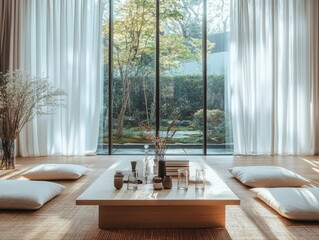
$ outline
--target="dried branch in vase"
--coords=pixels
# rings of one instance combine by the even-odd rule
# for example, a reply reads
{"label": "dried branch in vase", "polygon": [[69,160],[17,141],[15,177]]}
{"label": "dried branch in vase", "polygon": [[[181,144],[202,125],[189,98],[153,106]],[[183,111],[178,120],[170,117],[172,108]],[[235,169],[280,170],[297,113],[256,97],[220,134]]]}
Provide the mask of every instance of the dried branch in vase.
{"label": "dried branch in vase", "polygon": [[171,130],[176,121],[177,119],[178,121],[179,116],[176,116],[167,128],[165,136],[161,136],[159,132],[157,135],[153,136],[152,140],[154,147],[155,156],[160,156],[158,157],[163,158],[166,152],[167,148],[167,141],[168,141],[173,138],[176,132],[176,130],[172,131]]}
{"label": "dried branch in vase", "polygon": [[[9,144],[12,145],[12,142],[17,136],[26,123],[30,121],[34,118],[43,115],[53,114],[58,107],[63,107],[62,101],[64,100],[61,96],[66,95],[62,89],[56,89],[50,84],[46,78],[34,77],[19,70],[14,71],[10,71],[6,73],[0,73],[0,136],[3,148],[3,151],[9,151],[10,147],[5,145]],[[1,163],[0,168],[14,168],[14,163],[10,162],[7,158],[11,158],[11,152],[5,152]]]}

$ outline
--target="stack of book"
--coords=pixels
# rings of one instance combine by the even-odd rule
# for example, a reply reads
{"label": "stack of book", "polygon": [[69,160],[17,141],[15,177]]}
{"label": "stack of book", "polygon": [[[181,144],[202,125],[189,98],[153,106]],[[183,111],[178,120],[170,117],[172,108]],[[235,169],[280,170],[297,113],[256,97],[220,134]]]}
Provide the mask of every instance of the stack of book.
{"label": "stack of book", "polygon": [[171,176],[178,176],[178,169],[188,169],[189,171],[189,160],[183,159],[173,159],[171,160],[165,160],[166,170],[166,175]]}

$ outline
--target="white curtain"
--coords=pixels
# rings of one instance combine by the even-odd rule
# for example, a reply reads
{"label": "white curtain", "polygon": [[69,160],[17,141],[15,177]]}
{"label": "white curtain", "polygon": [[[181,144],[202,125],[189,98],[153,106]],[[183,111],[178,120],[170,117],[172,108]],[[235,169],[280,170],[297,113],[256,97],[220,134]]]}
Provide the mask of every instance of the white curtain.
{"label": "white curtain", "polygon": [[20,26],[20,68],[33,75],[45,77],[57,88],[62,88],[67,94],[64,103],[67,107],[58,109],[57,114],[36,118],[25,126],[19,136],[19,148],[21,156],[58,155],[82,155],[95,154],[97,146],[100,110],[100,101],[102,86],[102,25],[103,2],[98,0],[25,0],[19,2],[21,19]]}
{"label": "white curtain", "polygon": [[18,9],[16,1],[0,0],[0,72],[7,72],[8,70],[12,70],[18,68],[18,53],[19,47],[18,49],[19,30],[18,26],[19,18]]}
{"label": "white curtain", "polygon": [[234,154],[314,154],[316,149],[316,134],[318,122],[318,8],[318,0],[232,0],[231,20],[230,52],[231,66],[230,79],[234,149]]}

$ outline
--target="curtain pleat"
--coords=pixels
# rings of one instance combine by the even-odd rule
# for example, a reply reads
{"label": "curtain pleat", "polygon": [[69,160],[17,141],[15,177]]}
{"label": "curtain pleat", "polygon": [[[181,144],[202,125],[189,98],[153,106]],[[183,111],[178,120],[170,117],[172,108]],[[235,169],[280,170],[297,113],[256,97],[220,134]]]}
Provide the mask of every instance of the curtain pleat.
{"label": "curtain pleat", "polygon": [[319,154],[319,95],[319,43],[318,45],[319,39],[319,1],[314,1],[313,3],[309,2],[307,4],[307,8],[308,12],[312,12],[312,14],[308,15],[308,21],[310,24],[310,29],[313,29],[309,32],[310,36],[309,45],[308,51],[313,61],[310,62],[309,69],[311,73],[311,78],[315,79],[311,83],[312,94],[311,97],[312,101],[311,103],[312,117],[312,121],[311,125],[312,129],[314,129],[312,137],[313,143],[314,154]]}
{"label": "curtain pleat", "polygon": [[11,20],[10,22],[11,17],[12,1],[0,0],[0,72],[5,72],[10,69],[9,68],[9,55],[10,43],[10,39],[11,33],[10,35],[11,24]]}
{"label": "curtain pleat", "polygon": [[231,50],[231,84],[232,116],[235,154],[313,154],[315,150],[315,139],[314,134],[317,130],[317,118],[316,114],[318,95],[317,89],[318,71],[308,66],[318,66],[318,14],[312,9],[317,9],[318,2],[314,0],[233,0],[232,5]]}
{"label": "curtain pleat", "polygon": [[18,44],[19,34],[19,29],[18,25],[19,17],[17,5],[15,1],[0,0],[0,72],[6,72],[10,70],[18,68],[18,61],[19,55],[18,57],[19,48]]}
{"label": "curtain pleat", "polygon": [[102,46],[102,20],[103,2],[96,0],[48,0],[44,1],[30,0],[20,1],[21,21],[21,36],[20,41],[21,47],[20,68],[25,71],[37,76],[47,77],[54,87],[63,89],[67,93],[64,103],[67,107],[62,107],[53,115],[39,117],[28,123],[19,136],[21,156],[72,155],[88,155],[95,154],[97,146],[100,110],[100,91],[102,84],[103,51]]}

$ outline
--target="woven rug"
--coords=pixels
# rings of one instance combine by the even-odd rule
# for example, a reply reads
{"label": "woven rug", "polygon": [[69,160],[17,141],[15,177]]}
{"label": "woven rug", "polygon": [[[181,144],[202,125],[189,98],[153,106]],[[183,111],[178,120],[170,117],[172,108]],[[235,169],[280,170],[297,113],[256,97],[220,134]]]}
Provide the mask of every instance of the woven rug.
{"label": "woven rug", "polygon": [[[295,240],[304,239],[319,239],[319,222],[292,221],[280,216],[280,215],[267,205],[256,197],[249,189],[234,178],[232,176],[226,167],[218,166],[212,161],[208,161],[208,163],[218,174],[230,188],[241,200],[240,206],[228,206],[226,213],[226,228],[229,234],[232,239],[251,239],[255,240],[262,239],[297,239]],[[269,157],[265,157],[265,159],[256,161],[256,165],[269,165],[273,164],[273,159],[269,159]],[[245,161],[244,163],[240,160],[235,163],[238,165],[245,165]]]}
{"label": "woven rug", "polygon": [[20,179],[21,173],[40,163],[73,163],[83,165],[91,169],[89,173],[77,180],[73,181],[54,181],[67,186],[60,195],[50,201],[37,211],[8,211],[0,210],[0,240],[15,239],[31,240],[36,239],[54,240],[59,239],[81,239],[148,240],[166,239],[169,240],[175,239],[179,240],[190,239],[198,240],[221,239],[319,239],[319,223],[314,223],[296,222],[290,221],[280,216],[266,205],[254,197],[247,187],[244,186],[234,179],[227,170],[227,164],[220,163],[216,165],[215,161],[207,161],[215,170],[232,190],[241,200],[240,206],[228,206],[226,213],[226,228],[208,229],[132,229],[104,230],[98,228],[98,206],[77,206],[75,203],[76,198],[109,167],[112,165],[115,160],[120,159],[124,161],[128,160],[128,156],[95,156],[93,157],[63,158],[55,158],[19,159],[19,167],[10,178],[13,179]]}

